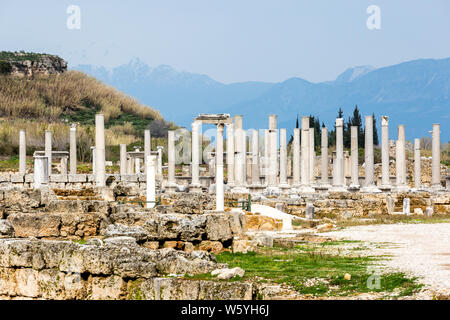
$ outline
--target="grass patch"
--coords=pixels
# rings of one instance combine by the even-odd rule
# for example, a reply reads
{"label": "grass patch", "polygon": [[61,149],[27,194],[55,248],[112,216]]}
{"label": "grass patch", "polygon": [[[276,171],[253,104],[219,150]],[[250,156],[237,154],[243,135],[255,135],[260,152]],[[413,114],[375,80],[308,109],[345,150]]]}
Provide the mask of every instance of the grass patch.
{"label": "grass patch", "polygon": [[[237,267],[243,268],[246,272],[242,280],[249,280],[285,284],[289,285],[299,293],[317,296],[349,296],[362,293],[379,292],[395,294],[395,296],[410,295],[420,289],[421,285],[416,283],[414,278],[409,278],[402,273],[382,274],[380,281],[380,287],[372,289],[368,287],[367,283],[372,274],[367,272],[367,268],[375,263],[381,257],[361,256],[346,256],[338,254],[331,254],[311,248],[315,246],[324,248],[324,243],[317,245],[298,246],[289,249],[277,247],[271,248],[262,248],[257,252],[251,252],[246,254],[225,252],[217,255],[218,263],[227,263],[230,268]],[[209,274],[189,276],[187,278],[211,280],[217,279]],[[344,241],[326,244],[325,246],[336,245],[354,241]],[[347,281],[344,277],[347,273],[351,275],[351,279]]]}

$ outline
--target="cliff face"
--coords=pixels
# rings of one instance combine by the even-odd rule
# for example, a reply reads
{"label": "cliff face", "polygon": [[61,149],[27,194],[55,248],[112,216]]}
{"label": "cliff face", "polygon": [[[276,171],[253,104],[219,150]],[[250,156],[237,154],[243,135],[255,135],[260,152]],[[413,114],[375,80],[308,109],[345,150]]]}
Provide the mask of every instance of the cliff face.
{"label": "cliff face", "polygon": [[21,52],[0,52],[0,74],[9,74],[21,77],[32,77],[35,75],[42,75],[59,74],[65,72],[67,69],[67,62],[64,60],[56,56],[47,54],[36,54]]}

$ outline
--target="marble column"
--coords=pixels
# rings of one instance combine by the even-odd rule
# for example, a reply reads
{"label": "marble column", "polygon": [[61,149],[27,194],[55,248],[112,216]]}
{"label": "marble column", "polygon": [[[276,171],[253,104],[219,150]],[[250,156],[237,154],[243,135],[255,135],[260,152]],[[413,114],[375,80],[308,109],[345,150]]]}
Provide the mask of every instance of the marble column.
{"label": "marble column", "polygon": [[251,138],[252,144],[252,187],[260,187],[261,183],[260,182],[259,158],[259,134],[258,130],[252,130],[252,140]]}
{"label": "marble column", "polygon": [[421,186],[421,163],[420,144],[420,139],[415,138],[414,143],[414,187],[418,190]]}
{"label": "marble column", "polygon": [[309,129],[309,172],[310,184],[313,185],[315,184],[315,132],[314,127]]}
{"label": "marble column", "polygon": [[67,162],[68,158],[66,157],[62,157],[60,160],[60,174],[63,175],[67,175],[68,167],[68,160]]}
{"label": "marble column", "polygon": [[389,149],[389,142],[388,123],[389,119],[388,116],[381,116],[382,140],[381,152],[382,162],[382,181],[381,190],[391,190],[390,173]]}
{"label": "marble column", "polygon": [[278,151],[277,140],[277,131],[276,129],[274,130],[269,130],[269,161],[268,186],[271,187],[276,187],[277,185],[277,170]]}
{"label": "marble column", "polygon": [[[135,174],[139,174],[141,170],[140,162],[140,158],[136,156],[134,160],[135,160]],[[140,150],[141,149],[137,148],[136,147],[135,152],[140,152]],[[145,158],[145,152],[144,154],[144,160]]]}
{"label": "marble column", "polygon": [[321,130],[321,188],[330,188],[328,169],[329,162],[328,155],[328,130],[326,127],[322,127]]}
{"label": "marble column", "polygon": [[70,161],[70,174],[76,174],[77,172],[77,156],[76,137],[76,124],[72,124],[70,128],[70,135],[69,140],[70,147],[69,145]]}
{"label": "marble column", "polygon": [[227,183],[229,187],[233,187],[235,184],[235,161],[234,134],[234,123],[230,123],[226,125],[227,135],[227,154],[226,152],[227,158]]}
{"label": "marble column", "polygon": [[163,146],[157,146],[157,153],[158,151],[157,160],[157,178],[161,183],[163,179],[162,162]]}
{"label": "marble column", "polygon": [[95,176],[96,186],[101,187],[105,187],[105,146],[104,123],[104,114],[96,114],[95,120],[96,136],[96,145],[95,149],[96,157],[96,166],[95,171],[96,169]]}
{"label": "marble column", "polygon": [[365,119],[365,184],[361,191],[366,192],[381,192],[376,186],[374,182],[374,156],[373,133],[373,116],[366,116]]}
{"label": "marble column", "polygon": [[365,157],[365,187],[370,187],[374,186],[374,158],[373,135],[373,116],[365,116],[365,147],[364,151]]}
{"label": "marble column", "polygon": [[358,158],[358,126],[351,126],[351,183],[350,188],[353,189],[359,189],[360,186],[359,183]]}
{"label": "marble column", "polygon": [[308,186],[310,182],[309,173],[309,168],[310,162],[309,155],[310,151],[309,146],[309,121],[310,121],[309,117],[302,117],[301,122],[301,182],[302,186]]}
{"label": "marble column", "polygon": [[343,118],[336,118],[336,158],[333,167],[333,191],[346,191],[344,180],[344,171],[343,138]]}
{"label": "marble column", "polygon": [[190,188],[189,186],[189,191],[192,192],[201,192],[201,186],[199,178],[199,154],[198,147],[199,149],[198,142],[199,144],[198,133],[198,122],[193,121],[192,126],[192,140],[191,138],[192,146],[192,150],[191,155],[192,159],[191,164],[191,174],[192,178]]}
{"label": "marble column", "polygon": [[48,184],[49,180],[48,166],[48,162],[47,164],[48,158],[45,156],[34,156],[34,178],[33,183],[34,189],[38,189],[42,187],[43,184]]}
{"label": "marble column", "polygon": [[123,175],[127,174],[127,159],[126,144],[120,144],[120,174]]}
{"label": "marble column", "polygon": [[286,129],[280,129],[280,160],[279,158],[280,163],[279,184],[281,188],[288,188],[289,186],[287,182],[287,146],[286,133]]}
{"label": "marble column", "polygon": [[52,173],[52,132],[48,130],[46,130],[45,133],[45,156],[47,157],[48,163],[48,174],[51,175]]}
{"label": "marble column", "polygon": [[269,116],[269,130],[276,130],[277,128],[277,115],[274,114]]}
{"label": "marble column", "polygon": [[175,171],[175,131],[169,129],[168,134],[168,183],[165,189],[169,192],[175,192],[176,188]]}
{"label": "marble column", "polygon": [[220,123],[217,126],[216,152],[216,182],[215,180],[216,188],[216,211],[224,211],[224,194],[223,171],[223,133],[224,125]]}
{"label": "marble column", "polygon": [[269,130],[265,129],[264,132],[264,160],[263,165],[264,181],[264,185],[268,185],[269,178],[270,154],[270,145]]}
{"label": "marble column", "polygon": [[145,168],[146,166],[146,199],[147,203],[146,207],[151,208],[155,207],[156,195],[156,156],[152,155],[148,155],[146,159]]}
{"label": "marble column", "polygon": [[405,141],[405,129],[404,125],[398,125],[398,139],[396,143],[396,182],[397,186],[396,187],[397,191],[406,191],[408,188],[406,180],[406,164]]}
{"label": "marble column", "polygon": [[235,128],[234,132],[235,136],[235,158],[234,165],[235,163],[234,178],[235,186],[238,187],[242,187],[243,185],[243,179],[244,175],[243,168],[242,145],[243,141],[242,136],[243,133],[241,128]]}
{"label": "marble column", "polygon": [[440,124],[433,124],[432,137],[432,174],[431,187],[439,190],[444,188],[441,186],[440,161]]}
{"label": "marble column", "polygon": [[243,177],[242,175],[243,186],[245,187],[247,184],[247,141],[246,130],[242,130],[241,132],[242,144],[242,151],[241,155],[242,159],[241,158],[242,167],[242,171]]}
{"label": "marble column", "polygon": [[300,130],[299,128],[295,128],[293,132],[293,187],[297,189],[300,185]]}
{"label": "marble column", "polygon": [[26,173],[26,134],[25,130],[20,130],[19,133],[19,174],[21,175],[25,175]]}
{"label": "marble column", "polygon": [[147,168],[147,164],[146,166],[147,160],[146,160],[151,154],[151,135],[150,130],[145,130],[144,133],[144,171],[146,172]]}

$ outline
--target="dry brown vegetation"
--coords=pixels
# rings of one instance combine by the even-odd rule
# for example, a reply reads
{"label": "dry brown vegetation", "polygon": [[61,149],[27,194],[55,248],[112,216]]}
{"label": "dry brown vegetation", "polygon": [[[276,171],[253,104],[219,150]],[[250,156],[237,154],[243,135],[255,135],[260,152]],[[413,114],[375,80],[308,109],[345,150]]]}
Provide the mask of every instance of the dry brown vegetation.
{"label": "dry brown vegetation", "polygon": [[[165,122],[159,112],[138,102],[134,99],[101,82],[79,71],[70,71],[56,75],[38,76],[28,79],[7,75],[0,75],[0,153],[1,157],[18,155],[19,130],[26,129],[27,154],[31,155],[35,150],[44,148],[44,133],[46,129],[52,131],[52,144],[54,150],[68,150],[70,123],[77,123],[77,145],[78,159],[83,162],[91,160],[91,148],[94,144],[95,132],[94,128],[95,114],[99,112],[105,114],[105,119],[107,154],[113,161],[118,156],[119,144],[126,143],[131,151],[135,145],[143,145],[143,131],[146,127],[151,129],[153,137],[164,138],[169,128],[176,128],[175,124]],[[163,141],[159,141],[159,145],[164,145]]]}
{"label": "dry brown vegetation", "polygon": [[5,75],[0,77],[0,116],[8,118],[35,119],[44,119],[48,121],[57,121],[66,113],[71,113],[89,108],[93,108],[105,114],[105,120],[119,117],[121,113],[132,113],[144,118],[163,119],[158,111],[141,104],[134,99],[101,82],[79,71],[69,71],[58,75],[46,76],[38,76],[30,80]]}

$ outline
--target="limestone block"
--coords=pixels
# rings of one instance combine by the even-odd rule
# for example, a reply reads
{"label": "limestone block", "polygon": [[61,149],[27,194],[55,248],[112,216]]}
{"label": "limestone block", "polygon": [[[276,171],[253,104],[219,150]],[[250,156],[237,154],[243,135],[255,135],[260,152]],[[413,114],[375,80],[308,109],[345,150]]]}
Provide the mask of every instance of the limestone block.
{"label": "limestone block", "polygon": [[30,183],[34,182],[34,175],[32,174],[26,174],[25,177],[25,181],[26,183]]}
{"label": "limestone block", "polygon": [[0,176],[0,182],[9,182],[11,181],[10,178],[11,175],[6,173],[1,173]]}
{"label": "limestone block", "polygon": [[15,274],[16,282],[16,289],[17,295],[26,297],[37,298],[40,294],[40,289],[38,283],[38,271],[31,269],[17,269]]}
{"label": "limestone block", "polygon": [[95,178],[94,174],[87,174],[87,181],[92,183],[95,182]]}
{"label": "limestone block", "polygon": [[252,252],[256,251],[258,243],[256,240],[233,240],[232,247],[232,251],[235,253],[239,252],[240,253],[244,253]]}
{"label": "limestone block", "polygon": [[68,174],[68,182],[73,183],[82,183],[87,181],[87,175],[85,174]]}
{"label": "limestone block", "polygon": [[138,176],[135,174],[129,174],[127,175],[121,175],[121,181],[126,182],[138,182]]}
{"label": "limestone block", "polygon": [[93,300],[117,300],[121,298],[126,292],[126,284],[121,277],[117,276],[111,276],[106,278],[102,277],[93,277],[91,285],[92,287],[92,294],[90,298]]}
{"label": "limestone block", "polygon": [[11,174],[10,179],[12,183],[23,183],[24,181],[24,175],[18,174]]}
{"label": "limestone block", "polygon": [[205,240],[201,242],[198,247],[199,249],[200,250],[215,253],[213,254],[218,254],[222,252],[223,248],[222,242],[216,241]]}
{"label": "limestone block", "polygon": [[146,174],[140,173],[138,174],[137,175],[138,181],[141,182],[146,182]]}
{"label": "limestone block", "polygon": [[64,183],[68,182],[68,178],[67,175],[63,174],[57,174],[55,175],[50,175],[50,182],[57,183]]}

